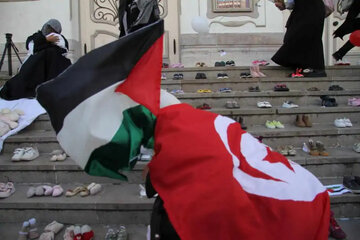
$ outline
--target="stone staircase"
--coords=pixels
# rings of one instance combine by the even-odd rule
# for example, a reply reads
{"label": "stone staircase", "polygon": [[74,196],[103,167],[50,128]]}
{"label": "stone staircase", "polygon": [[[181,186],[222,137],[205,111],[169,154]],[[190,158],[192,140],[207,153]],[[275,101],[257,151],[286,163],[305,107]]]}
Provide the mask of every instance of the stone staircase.
{"label": "stone staircase", "polygon": [[[344,175],[360,175],[360,155],[352,150],[352,145],[360,140],[360,108],[347,106],[348,97],[360,97],[360,66],[327,67],[328,77],[293,79],[287,77],[288,72],[279,67],[262,67],[261,71],[269,77],[263,78],[240,78],[240,73],[248,71],[246,67],[217,67],[170,69],[162,69],[168,79],[162,81],[162,87],[167,90],[182,89],[185,93],[176,95],[181,101],[196,106],[206,103],[212,107],[211,111],[236,119],[241,116],[244,120],[249,132],[256,136],[262,136],[264,143],[275,149],[279,146],[291,144],[297,149],[297,155],[289,158],[302,165],[318,177],[324,185],[341,183]],[[103,239],[107,228],[116,224],[126,224],[130,240],[145,238],[146,226],[149,222],[153,200],[139,197],[139,184],[143,182],[140,173],[146,162],[139,162],[133,171],[127,173],[130,182],[123,182],[112,179],[88,176],[70,158],[63,162],[50,162],[50,152],[60,147],[47,115],[42,115],[32,125],[6,140],[0,158],[0,181],[7,181],[8,178],[15,183],[16,191],[10,198],[0,200],[0,236],[7,231],[0,239],[14,239],[22,222],[32,217],[36,217],[42,226],[54,220],[68,224],[90,224],[96,230],[96,239]],[[64,190],[93,182],[103,183],[103,190],[99,195],[84,197],[77,196],[69,198],[62,196],[58,198],[42,197],[26,198],[26,193],[29,186],[37,186],[41,184],[61,184]],[[360,195],[348,194],[331,198],[331,207],[338,218],[351,218],[350,223],[359,224],[360,212]],[[30,162],[21,162],[13,163],[10,159],[15,148],[29,145],[39,147],[40,157]],[[315,157],[301,151],[302,144],[310,138],[324,142],[330,156],[326,157]],[[313,128],[298,128],[294,124],[297,113],[309,115],[313,124]],[[321,108],[320,95],[328,95],[336,98],[339,106],[332,108]],[[346,117],[352,120],[353,127],[341,129],[335,127],[332,122],[338,117]],[[267,129],[264,124],[266,120],[279,120],[285,125],[285,129]],[[284,83],[290,88],[290,92],[273,92],[273,86],[278,83]],[[292,100],[301,107],[294,109],[285,109],[280,106],[286,100]],[[240,104],[240,109],[228,109],[224,107],[228,100],[235,100]],[[267,100],[274,106],[268,109],[257,108],[256,102]],[[343,87],[345,91],[328,91],[329,85],[336,84]],[[358,228],[354,228],[347,239],[357,239],[360,233]],[[199,71],[207,74],[207,79],[198,80],[194,77]],[[184,74],[184,80],[172,80],[173,74],[180,73]],[[230,93],[219,93],[218,88],[229,87],[234,90]],[[217,73],[227,73],[230,79],[216,79]],[[259,86],[262,92],[247,92],[250,86]],[[197,89],[211,89],[214,93],[196,93]],[[321,91],[306,91],[311,87],[317,87]],[[0,75],[0,82],[9,78]]]}

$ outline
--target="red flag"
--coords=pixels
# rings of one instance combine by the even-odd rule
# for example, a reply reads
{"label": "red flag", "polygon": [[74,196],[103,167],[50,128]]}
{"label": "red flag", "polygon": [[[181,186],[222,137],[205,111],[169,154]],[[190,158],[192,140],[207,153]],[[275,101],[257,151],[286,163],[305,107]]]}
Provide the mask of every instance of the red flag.
{"label": "red flag", "polygon": [[327,191],[312,174],[297,164],[289,161],[281,155],[272,151],[265,145],[241,129],[239,124],[228,118],[212,113],[195,109],[185,104],[178,104],[161,109],[158,116],[155,134],[155,156],[149,165],[150,169],[151,182],[164,202],[164,206],[175,229],[182,240],[204,240],[211,239],[232,240],[236,239],[273,240],[319,240],[328,238],[329,216],[329,197]]}

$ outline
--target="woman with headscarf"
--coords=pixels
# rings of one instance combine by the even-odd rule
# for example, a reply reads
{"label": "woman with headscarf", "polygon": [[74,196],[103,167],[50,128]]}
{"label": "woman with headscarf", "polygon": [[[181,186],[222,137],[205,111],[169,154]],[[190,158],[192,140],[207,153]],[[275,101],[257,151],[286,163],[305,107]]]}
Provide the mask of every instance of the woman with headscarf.
{"label": "woman with headscarf", "polygon": [[28,37],[26,41],[26,47],[28,51],[28,56],[20,69],[19,73],[6,82],[4,86],[0,91],[0,97],[7,100],[14,100],[22,98],[33,98],[36,94],[36,87],[42,83],[54,78],[67,68],[72,63],[66,56],[69,47],[66,38],[61,34],[62,28],[60,22],[55,19],[51,19],[43,25],[41,30]]}
{"label": "woman with headscarf", "polygon": [[[298,77],[302,76],[309,77],[326,77],[324,62],[324,58],[322,38],[325,15],[325,8],[323,0],[293,0],[285,2],[293,2],[293,9],[286,25],[287,30],[284,39],[283,44],[277,52],[272,58],[274,62],[282,66],[292,68],[297,71],[290,76]],[[275,0],[275,5],[281,10],[287,9],[286,8],[284,0]]]}

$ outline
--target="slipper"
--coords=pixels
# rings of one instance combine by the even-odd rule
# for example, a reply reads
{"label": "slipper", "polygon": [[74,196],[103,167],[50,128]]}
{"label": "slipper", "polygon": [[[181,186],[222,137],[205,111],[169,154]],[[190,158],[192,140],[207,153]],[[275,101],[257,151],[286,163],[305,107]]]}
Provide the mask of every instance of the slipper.
{"label": "slipper", "polygon": [[15,188],[13,183],[11,182],[6,183],[8,184],[3,184],[3,185],[0,189],[0,198],[6,198],[10,196],[15,192]]}
{"label": "slipper", "polygon": [[52,187],[47,185],[44,185],[42,186],[44,190],[44,194],[45,196],[49,196],[52,195],[53,191],[53,188]]}
{"label": "slipper", "polygon": [[52,196],[55,197],[61,196],[63,192],[63,188],[59,185],[55,185],[53,188]]}
{"label": "slipper", "polygon": [[65,195],[66,197],[70,197],[74,196],[79,193],[83,192],[87,192],[85,191],[89,192],[89,190],[85,187],[82,186],[78,187],[74,188],[76,189],[70,190],[72,189],[67,190],[66,194]]}
{"label": "slipper", "polygon": [[82,240],[92,240],[94,236],[94,232],[93,231],[89,225],[83,225],[81,228],[81,230]]}
{"label": "slipper", "polygon": [[74,230],[75,226],[72,225],[70,226],[65,229],[65,234],[64,232],[63,239],[66,240],[73,240],[74,238]]}
{"label": "slipper", "polygon": [[31,198],[31,197],[35,196],[36,191],[35,187],[30,187],[28,190],[26,196],[27,194],[27,198]]}
{"label": "slipper", "polygon": [[92,183],[89,185],[88,185],[87,189],[88,189],[91,195],[95,195],[100,192],[102,188],[100,184]]}
{"label": "slipper", "polygon": [[52,222],[45,227],[44,230],[46,232],[54,232],[52,233],[56,234],[61,231],[64,226],[64,225],[55,221]]}
{"label": "slipper", "polygon": [[52,232],[45,232],[41,234],[39,240],[54,240],[54,233]]}
{"label": "slipper", "polygon": [[35,191],[35,195],[38,196],[43,196],[45,192],[44,191],[44,190],[43,186],[40,186],[36,187]]}

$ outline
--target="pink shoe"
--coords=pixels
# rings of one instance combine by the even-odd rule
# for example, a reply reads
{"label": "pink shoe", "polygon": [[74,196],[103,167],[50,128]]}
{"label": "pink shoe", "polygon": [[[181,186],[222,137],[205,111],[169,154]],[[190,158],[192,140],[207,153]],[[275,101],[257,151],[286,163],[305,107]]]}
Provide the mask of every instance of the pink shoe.
{"label": "pink shoe", "polygon": [[250,69],[250,73],[252,77],[257,78],[262,77],[260,75],[256,70],[256,66],[254,65],[255,66],[251,66]]}

